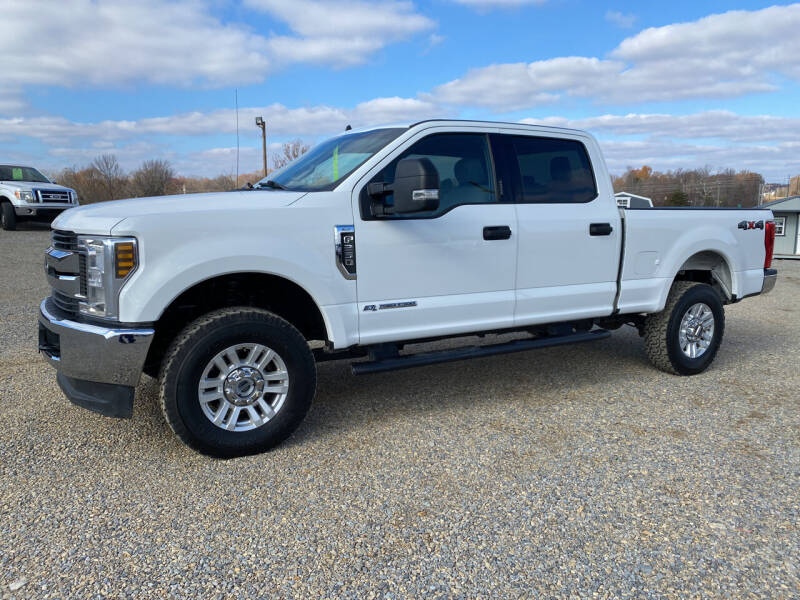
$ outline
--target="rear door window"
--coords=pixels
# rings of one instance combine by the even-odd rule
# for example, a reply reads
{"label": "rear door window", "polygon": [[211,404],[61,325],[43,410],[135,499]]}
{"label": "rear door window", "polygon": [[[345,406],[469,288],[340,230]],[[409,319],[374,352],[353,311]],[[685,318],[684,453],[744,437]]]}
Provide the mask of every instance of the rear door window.
{"label": "rear door window", "polygon": [[509,136],[516,161],[517,173],[518,201],[525,203],[586,203],[597,197],[597,189],[590,161],[585,146],[580,142],[573,140],[523,136]]}

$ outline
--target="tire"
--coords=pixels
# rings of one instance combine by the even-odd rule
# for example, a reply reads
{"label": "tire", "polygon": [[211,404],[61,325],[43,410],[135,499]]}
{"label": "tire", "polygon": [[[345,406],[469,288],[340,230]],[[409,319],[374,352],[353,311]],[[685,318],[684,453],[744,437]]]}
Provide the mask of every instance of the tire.
{"label": "tire", "polygon": [[[705,371],[713,362],[723,338],[725,322],[724,306],[718,293],[710,285],[694,282],[678,281],[673,283],[663,311],[646,317],[644,327],[645,350],[650,361],[660,370],[677,375],[694,375]],[[713,334],[706,327],[700,337],[681,331],[682,321],[691,310],[700,316],[694,322],[706,321],[713,325]],[[688,339],[688,347],[681,344]],[[700,347],[707,342],[707,348]],[[692,352],[698,355],[691,357]],[[692,339],[699,340],[692,343]]]}
{"label": "tire", "polygon": [[[291,435],[302,421],[310,407],[316,384],[316,367],[313,355],[301,333],[287,321],[265,310],[245,306],[214,311],[192,322],[177,335],[166,352],[159,375],[161,408],[167,422],[182,441],[203,454],[224,458],[260,453],[275,447]],[[263,368],[255,365],[269,358],[267,350],[276,355]],[[253,354],[258,347],[264,349],[263,354]],[[281,390],[285,392],[268,393],[268,389]],[[201,392],[205,399],[215,397],[210,401],[201,401]],[[270,416],[265,402],[274,413]]]}
{"label": "tire", "polygon": [[0,221],[3,230],[11,231],[16,229],[17,220],[13,205],[7,201],[2,201],[0,204]]}

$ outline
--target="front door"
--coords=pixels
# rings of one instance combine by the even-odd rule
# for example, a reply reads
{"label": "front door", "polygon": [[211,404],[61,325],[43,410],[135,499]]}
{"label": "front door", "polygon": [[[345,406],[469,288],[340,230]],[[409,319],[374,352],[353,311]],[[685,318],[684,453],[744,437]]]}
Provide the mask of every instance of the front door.
{"label": "front door", "polygon": [[[514,204],[506,203],[499,193],[488,135],[473,132],[421,134],[383,164],[353,192],[357,257],[357,289],[361,344],[432,337],[509,327],[513,324],[515,295],[514,286],[517,255],[517,228]],[[369,181],[393,182],[396,165],[400,158],[429,158],[438,171],[440,183],[440,206],[434,211],[374,218],[371,213],[370,200],[364,188]]]}

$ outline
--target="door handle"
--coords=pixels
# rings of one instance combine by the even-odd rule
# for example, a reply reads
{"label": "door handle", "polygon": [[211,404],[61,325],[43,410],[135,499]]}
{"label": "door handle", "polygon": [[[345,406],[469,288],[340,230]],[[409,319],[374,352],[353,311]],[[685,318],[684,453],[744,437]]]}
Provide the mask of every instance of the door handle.
{"label": "door handle", "polygon": [[611,234],[613,230],[611,224],[607,223],[591,223],[589,230],[590,236],[607,236]]}
{"label": "door handle", "polygon": [[511,228],[508,226],[487,226],[483,228],[483,240],[508,240],[511,236]]}

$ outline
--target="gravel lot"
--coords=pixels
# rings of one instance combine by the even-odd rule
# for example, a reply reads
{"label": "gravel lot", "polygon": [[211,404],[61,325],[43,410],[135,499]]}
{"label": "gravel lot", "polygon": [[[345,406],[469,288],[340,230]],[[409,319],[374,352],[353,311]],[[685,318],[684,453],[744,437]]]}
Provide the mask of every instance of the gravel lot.
{"label": "gravel lot", "polygon": [[41,266],[49,234],[42,227],[0,234],[0,414],[4,429],[0,442],[0,598],[198,597],[474,598],[586,597],[797,598],[800,594],[800,262],[775,261],[781,275],[774,293],[727,308],[726,337],[714,367],[702,375],[683,379],[655,371],[648,365],[635,330],[622,330],[599,342],[355,378],[345,362],[321,365],[317,400],[303,426],[289,442],[269,454],[227,461],[211,460],[187,449],[170,433],[157,407],[155,381],[142,377],[132,421],[107,419],[70,405],[56,385],[54,373],[36,353],[35,318],[39,301],[48,293]]}

